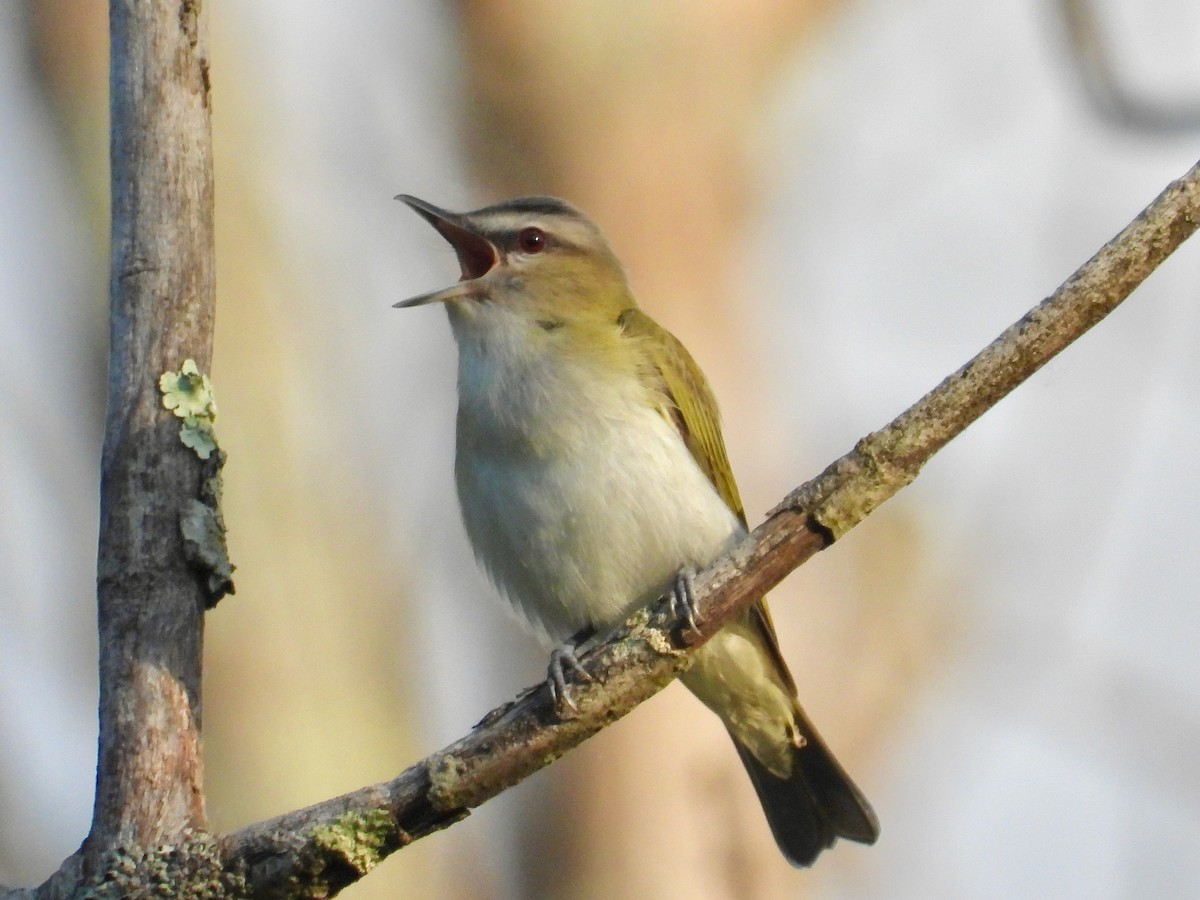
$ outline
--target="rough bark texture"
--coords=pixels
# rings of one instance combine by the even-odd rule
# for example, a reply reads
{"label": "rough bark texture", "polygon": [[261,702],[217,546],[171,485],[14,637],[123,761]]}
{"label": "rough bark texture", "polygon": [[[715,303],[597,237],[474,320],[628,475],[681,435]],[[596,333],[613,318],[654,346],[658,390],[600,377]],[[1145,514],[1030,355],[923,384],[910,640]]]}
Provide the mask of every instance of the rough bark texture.
{"label": "rough bark texture", "polygon": [[112,218],[108,400],[102,462],[98,574],[100,721],[97,785],[93,824],[84,848],[84,876],[91,877],[106,865],[102,860],[119,845],[142,848],[178,842],[186,829],[202,829],[205,823],[200,752],[200,685],[204,590],[184,556],[179,523],[180,509],[200,493],[203,464],[179,439],[179,422],[162,404],[157,383],[160,373],[177,370],[188,357],[206,371],[211,357],[214,298],[213,203],[208,67],[201,2],[114,0],[110,5]]}

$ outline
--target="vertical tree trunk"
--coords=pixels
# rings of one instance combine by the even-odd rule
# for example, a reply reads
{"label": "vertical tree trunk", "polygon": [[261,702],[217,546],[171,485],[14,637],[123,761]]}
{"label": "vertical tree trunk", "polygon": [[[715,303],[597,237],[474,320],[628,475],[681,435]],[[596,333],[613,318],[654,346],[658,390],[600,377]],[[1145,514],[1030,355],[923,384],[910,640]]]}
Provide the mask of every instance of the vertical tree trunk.
{"label": "vertical tree trunk", "polygon": [[210,362],[214,303],[213,194],[206,25],[201,0],[110,0],[112,220],[108,402],[102,464],[98,581],[100,657],[99,751],[94,819],[85,848],[85,872],[94,872],[104,853],[120,843],[148,847],[177,838],[185,828],[204,828],[200,739],[200,685],[204,590],[185,559],[179,524],[180,508],[200,493],[204,463],[179,441],[179,421],[161,404],[157,377],[192,357],[205,372]]}

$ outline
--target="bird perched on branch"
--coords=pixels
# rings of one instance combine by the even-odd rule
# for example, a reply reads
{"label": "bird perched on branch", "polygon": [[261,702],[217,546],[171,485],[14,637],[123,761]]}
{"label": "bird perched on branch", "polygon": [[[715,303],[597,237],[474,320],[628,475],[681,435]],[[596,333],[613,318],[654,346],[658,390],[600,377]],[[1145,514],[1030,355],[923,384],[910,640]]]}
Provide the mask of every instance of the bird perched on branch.
{"label": "bird perched on branch", "polygon": [[[566,202],[550,197],[519,198],[467,213],[451,213],[409,195],[399,196],[452,245],[461,267],[461,280],[450,287],[398,303],[399,308],[441,303],[447,310],[459,353],[456,478],[463,519],[475,554],[506,599],[553,645],[549,681],[559,703],[571,707],[569,674],[582,671],[574,656],[580,642],[622,623],[630,613],[668,593],[694,623],[691,577],[746,536],[746,521],[719,427],[717,406],[704,376],[683,345],[637,306],[622,267],[596,226]],[[832,755],[800,706],[764,601],[760,600],[698,649],[680,680],[724,722],[755,787],[777,843],[792,865],[807,866],[838,837],[873,844],[880,830],[872,808]]]}

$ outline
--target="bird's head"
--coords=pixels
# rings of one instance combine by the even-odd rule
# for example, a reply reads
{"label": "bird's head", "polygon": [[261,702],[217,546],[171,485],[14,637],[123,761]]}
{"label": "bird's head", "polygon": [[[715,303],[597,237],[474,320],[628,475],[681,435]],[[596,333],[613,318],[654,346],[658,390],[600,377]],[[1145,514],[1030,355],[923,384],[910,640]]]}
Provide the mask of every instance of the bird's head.
{"label": "bird's head", "polygon": [[483,310],[491,304],[549,331],[568,325],[605,322],[611,325],[622,311],[632,305],[623,269],[597,227],[574,207],[554,197],[527,197],[513,199],[467,213],[449,212],[407,194],[397,197],[424,218],[451,244],[462,268],[458,284],[397,303],[399,308],[446,302],[453,318],[472,320],[486,315]]}

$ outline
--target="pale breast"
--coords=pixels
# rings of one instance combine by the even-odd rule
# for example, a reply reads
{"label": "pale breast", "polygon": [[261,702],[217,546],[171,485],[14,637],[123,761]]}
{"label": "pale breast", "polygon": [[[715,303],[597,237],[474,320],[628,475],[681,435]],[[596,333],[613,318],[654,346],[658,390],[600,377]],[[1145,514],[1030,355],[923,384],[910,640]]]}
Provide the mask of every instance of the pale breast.
{"label": "pale breast", "polygon": [[[528,360],[518,380],[471,369],[484,364],[459,348],[462,359],[456,476],[464,521],[475,552],[495,583],[528,622],[552,642],[562,642],[588,625],[604,628],[621,622],[633,609],[664,594],[678,569],[686,565],[703,566],[721,553],[741,534],[741,525],[699,469],[673,426],[647,402],[647,391],[633,378],[604,379],[589,371],[552,366],[553,372],[540,372]],[[487,381],[473,386],[467,382],[475,377]]]}

